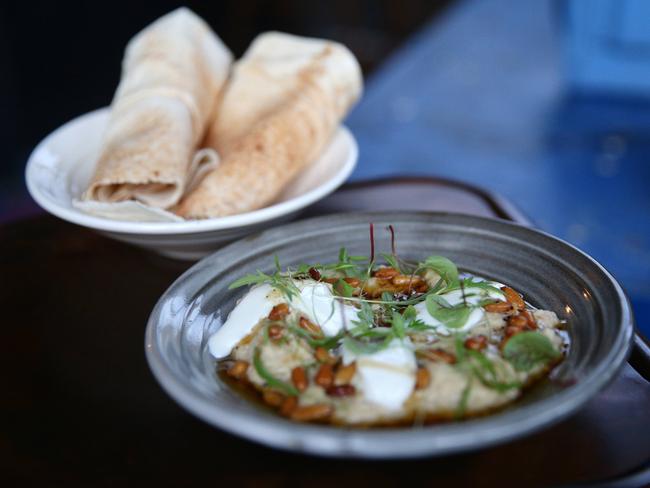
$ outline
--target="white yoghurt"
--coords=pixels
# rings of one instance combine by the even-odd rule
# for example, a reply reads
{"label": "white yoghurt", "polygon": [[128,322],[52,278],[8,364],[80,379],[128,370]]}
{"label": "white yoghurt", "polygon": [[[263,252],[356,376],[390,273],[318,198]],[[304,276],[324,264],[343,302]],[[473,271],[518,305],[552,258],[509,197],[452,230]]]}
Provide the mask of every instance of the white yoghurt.
{"label": "white yoghurt", "polygon": [[405,400],[409,398],[414,389],[417,365],[412,343],[407,339],[403,340],[395,339],[386,348],[371,354],[357,354],[343,347],[343,361],[346,365],[356,360],[356,374],[360,393],[369,401],[390,410],[397,410],[401,408]]}
{"label": "white yoghurt", "polygon": [[326,336],[336,336],[343,328],[353,328],[352,320],[357,320],[358,309],[353,306],[341,302],[341,300],[335,299],[331,285],[325,283],[309,280],[294,281],[301,291],[299,296],[294,298],[291,303],[291,306],[306,316],[314,323],[318,325]]}
{"label": "white yoghurt", "polygon": [[[222,326],[209,338],[208,347],[211,355],[218,359],[228,356],[236,345],[253,330],[260,320],[267,316],[275,305],[288,301],[286,297],[267,283],[254,287],[239,301]],[[290,308],[301,313],[314,323],[320,326],[325,336],[335,336],[345,327],[352,327],[352,320],[357,320],[358,311],[354,306],[342,303],[339,299],[335,299],[331,285],[311,280],[294,280],[294,284],[299,288],[301,294],[294,296],[290,304]]]}

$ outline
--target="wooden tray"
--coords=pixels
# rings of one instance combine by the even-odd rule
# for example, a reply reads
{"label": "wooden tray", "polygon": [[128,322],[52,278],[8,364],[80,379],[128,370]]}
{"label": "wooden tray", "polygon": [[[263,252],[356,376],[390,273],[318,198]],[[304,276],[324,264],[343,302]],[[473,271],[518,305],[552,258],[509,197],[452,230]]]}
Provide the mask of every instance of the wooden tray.
{"label": "wooden tray", "polygon": [[[615,381],[572,417],[535,435],[486,450],[440,458],[387,462],[372,462],[308,457],[270,450],[212,428],[183,411],[162,391],[148,370],[143,353],[143,335],[147,318],[158,297],[189,264],[170,260],[109,240],[83,229],[46,216],[0,227],[0,258],[3,272],[0,281],[0,302],[7,313],[0,353],[3,363],[3,391],[0,397],[0,478],[16,484],[87,486],[128,483],[149,486],[237,485],[312,486],[391,484],[424,481],[427,485],[456,486],[550,486],[610,480],[602,486],[642,486],[650,481],[650,383],[628,364]],[[506,201],[477,189],[444,180],[411,178],[349,184],[307,211],[304,216],[343,211],[397,209],[444,210],[508,219],[527,224],[525,217]],[[647,374],[648,347],[640,340],[635,355],[642,373]]]}

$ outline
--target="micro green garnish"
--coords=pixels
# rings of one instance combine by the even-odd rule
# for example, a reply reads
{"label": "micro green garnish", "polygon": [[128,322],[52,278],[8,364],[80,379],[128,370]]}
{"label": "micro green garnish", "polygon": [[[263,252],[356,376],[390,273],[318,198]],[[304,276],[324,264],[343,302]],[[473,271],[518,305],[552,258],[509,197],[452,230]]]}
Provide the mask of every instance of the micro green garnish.
{"label": "micro green garnish", "polygon": [[318,269],[322,268],[322,266],[318,264],[316,264],[312,265],[303,263],[297,266],[296,269],[289,273],[295,276],[304,276],[308,275],[309,271],[311,268]]}
{"label": "micro green garnish", "polygon": [[456,367],[466,372],[470,379],[475,378],[485,386],[501,393],[513,389],[522,387],[521,383],[517,381],[506,382],[501,380],[497,371],[497,365],[486,356],[482,352],[466,348],[464,344],[464,337],[458,333],[455,337]]}
{"label": "micro green garnish", "polygon": [[471,308],[463,304],[452,306],[445,300],[442,297],[434,295],[428,295],[425,302],[428,313],[434,318],[448,328],[455,329],[461,328],[467,321],[471,312]]}
{"label": "micro green garnish", "polygon": [[265,367],[261,358],[260,350],[256,347],[253,357],[253,364],[256,371],[262,379],[264,379],[268,386],[275,388],[290,396],[298,396],[299,394],[298,390],[294,387],[274,377]]}
{"label": "micro green garnish", "polygon": [[344,345],[354,352],[368,354],[384,349],[395,339],[404,340],[409,333],[430,329],[421,321],[416,319],[416,310],[411,306],[406,307],[402,313],[397,310],[393,310],[387,320],[391,327],[380,327],[375,324],[375,315],[371,305],[361,302],[361,308],[357,315],[357,320],[352,321],[354,327],[349,330],[349,336],[344,339]]}
{"label": "micro green garnish", "polygon": [[392,293],[385,291],[381,293],[381,300],[384,302],[392,302],[396,300],[394,300],[394,296]]}
{"label": "micro green garnish", "polygon": [[549,339],[540,333],[534,332],[521,332],[508,339],[503,350],[503,357],[510,362],[517,371],[529,371],[539,364],[547,364],[558,359],[561,353],[557,351]]}
{"label": "micro green garnish", "polygon": [[358,339],[365,338],[369,340],[388,337],[390,338],[394,337],[392,329],[387,327],[377,327],[375,323],[375,317],[373,309],[369,304],[362,302],[361,307],[357,314],[357,319],[352,321],[353,327],[348,331],[351,338]]}
{"label": "micro green garnish", "polygon": [[323,265],[322,269],[332,271],[343,273],[346,277],[350,277],[361,278],[363,273],[359,268],[359,264],[368,261],[368,258],[364,256],[350,256],[346,248],[342,247],[339,251],[338,259],[337,263]]}
{"label": "micro green garnish", "polygon": [[[465,289],[477,288],[483,291],[485,294],[490,293],[496,293],[503,296],[503,292],[498,288],[485,281],[479,281],[469,277],[459,281],[456,285],[446,287],[446,292],[458,290],[462,287]],[[469,291],[467,295],[469,297]]]}
{"label": "micro green garnish", "polygon": [[447,258],[442,256],[430,256],[424,260],[420,265],[420,267],[426,269],[430,269],[437,273],[445,282],[445,291],[457,287],[459,282],[458,270],[455,264]]}
{"label": "micro green garnish", "polygon": [[[288,276],[278,271],[271,275],[262,272],[258,270],[256,274],[249,274],[242,277],[230,284],[228,289],[233,289],[249,285],[255,285],[268,284],[281,292],[287,297],[288,301],[292,300],[294,296],[299,295],[300,291],[293,281],[291,275]],[[276,265],[280,265],[278,261]]]}
{"label": "micro green garnish", "polygon": [[403,340],[405,338],[406,330],[406,324],[404,318],[399,312],[393,311],[392,317],[390,322],[391,324],[391,329],[395,336],[396,337]]}
{"label": "micro green garnish", "polygon": [[430,295],[436,294],[439,290],[435,288],[430,289],[425,293],[408,299],[402,300],[391,300],[375,299],[371,299],[356,297],[343,298],[338,297],[347,301],[357,303],[363,303],[383,305],[399,306],[403,306],[414,305],[423,301]]}
{"label": "micro green garnish", "polygon": [[472,384],[472,378],[473,377],[469,376],[466,384],[463,390],[455,411],[453,416],[457,419],[464,417],[467,409],[468,401],[471,390]]}
{"label": "micro green garnish", "polygon": [[466,350],[464,344],[464,336],[461,334],[456,334],[454,338],[454,342],[457,364],[460,365],[465,365],[467,357]]}
{"label": "micro green garnish", "polygon": [[265,326],[264,328],[263,326],[262,337],[262,343],[265,344],[269,342],[270,340],[269,334],[268,332],[269,326]]}
{"label": "micro green garnish", "polygon": [[[394,338],[394,336],[389,331],[381,341],[362,341],[346,335],[343,339],[344,347],[354,353],[359,355],[364,354],[372,354],[388,347]],[[391,329],[385,329],[388,331]]]}
{"label": "micro green garnish", "polygon": [[338,280],[334,286],[334,290],[342,297],[349,298],[353,296],[354,288],[344,280]]}
{"label": "micro green garnish", "polygon": [[352,323],[355,327],[370,328],[374,326],[375,317],[374,312],[370,304],[366,302],[362,301],[360,304],[360,308],[357,313],[357,320],[352,320]]}
{"label": "micro green garnish", "polygon": [[383,253],[381,255],[389,266],[395,269],[401,273],[401,269],[399,264],[398,259],[395,255]]}
{"label": "micro green garnish", "polygon": [[519,388],[522,386],[520,382],[516,381],[506,382],[500,380],[496,370],[495,364],[491,361],[481,352],[469,349],[467,352],[469,357],[474,360],[474,364],[472,364],[472,370],[477,379],[486,386],[501,393],[509,390]]}
{"label": "micro green garnish", "polygon": [[436,327],[429,325],[418,319],[413,321],[408,324],[407,332],[436,332]]}
{"label": "micro green garnish", "polygon": [[337,346],[339,342],[343,337],[343,333],[342,332],[334,336],[330,337],[315,338],[311,333],[299,327],[293,326],[289,326],[288,328],[290,332],[305,339],[312,348],[322,347],[328,350],[333,348]]}

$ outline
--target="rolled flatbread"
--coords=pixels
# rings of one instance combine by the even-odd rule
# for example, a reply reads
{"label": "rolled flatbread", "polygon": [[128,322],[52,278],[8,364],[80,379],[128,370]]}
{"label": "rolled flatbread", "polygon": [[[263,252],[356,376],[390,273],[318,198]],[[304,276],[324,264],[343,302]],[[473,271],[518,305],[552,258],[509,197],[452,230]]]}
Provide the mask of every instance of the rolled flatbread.
{"label": "rolled flatbread", "polygon": [[195,189],[186,195],[173,211],[186,218],[204,218],[230,215],[258,209],[271,203],[294,177],[309,163],[319,156],[343,118],[362,92],[361,70],[353,54],[346,47],[333,42],[270,32],[258,36],[241,60],[236,63],[204,145],[215,148],[221,157],[219,165],[205,176]]}
{"label": "rolled flatbread", "polygon": [[103,202],[135,200],[156,208],[168,208],[176,204],[206,159],[194,157],[198,144],[204,136],[206,126],[221,90],[228,76],[233,56],[208,25],[187,8],[180,8],[157,20],[134,37],[127,46],[123,62],[122,77],[112,104],[111,113],[93,178],[83,198]]}

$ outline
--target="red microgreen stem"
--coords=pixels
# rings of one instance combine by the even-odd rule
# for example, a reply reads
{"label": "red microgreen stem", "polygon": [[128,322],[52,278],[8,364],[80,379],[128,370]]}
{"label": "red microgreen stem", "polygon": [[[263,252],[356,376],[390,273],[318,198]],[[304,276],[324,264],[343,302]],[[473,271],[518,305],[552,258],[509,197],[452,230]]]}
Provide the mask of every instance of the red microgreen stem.
{"label": "red microgreen stem", "polygon": [[374,225],[372,222],[369,224],[370,246],[370,262],[373,263],[375,258],[375,251],[374,230]]}
{"label": "red microgreen stem", "polygon": [[395,233],[393,225],[392,224],[388,226],[388,230],[390,231],[391,237],[391,251],[393,256],[396,256],[395,236]]}

